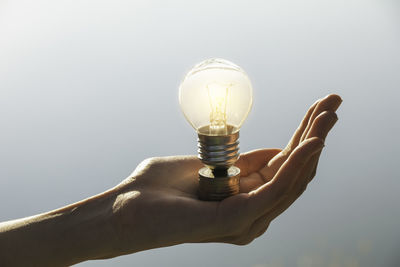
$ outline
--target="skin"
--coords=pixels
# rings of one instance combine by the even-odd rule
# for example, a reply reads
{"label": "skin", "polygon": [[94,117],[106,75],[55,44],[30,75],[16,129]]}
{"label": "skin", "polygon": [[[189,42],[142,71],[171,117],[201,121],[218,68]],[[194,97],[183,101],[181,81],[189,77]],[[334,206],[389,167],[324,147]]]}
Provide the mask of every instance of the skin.
{"label": "skin", "polygon": [[315,175],[318,162],[327,135],[337,121],[336,111],[342,101],[338,95],[330,95],[315,102],[309,109],[285,149],[261,149],[242,154],[236,165],[241,169],[241,193],[218,202],[198,200],[196,192],[198,183],[198,171],[203,165],[195,156],[176,156],[148,159],[142,162],[131,175],[115,187],[103,193],[60,209],[31,217],[0,223],[0,266],[65,266],[92,259],[109,258],[149,249],[175,245],[184,243],[220,242],[241,245],[246,245],[264,233],[272,221],[289,207],[304,191]]}

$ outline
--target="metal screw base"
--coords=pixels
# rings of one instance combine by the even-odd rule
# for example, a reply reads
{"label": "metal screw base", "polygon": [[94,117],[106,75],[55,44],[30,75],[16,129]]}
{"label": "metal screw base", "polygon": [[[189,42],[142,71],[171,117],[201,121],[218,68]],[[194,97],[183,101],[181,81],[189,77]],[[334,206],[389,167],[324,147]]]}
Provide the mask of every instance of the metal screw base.
{"label": "metal screw base", "polygon": [[216,135],[209,135],[209,126],[206,126],[200,129],[198,135],[198,156],[201,161],[207,166],[212,169],[227,169],[235,163],[239,157],[239,131],[235,130],[234,126],[227,125],[229,134],[220,136]]}
{"label": "metal screw base", "polygon": [[228,197],[239,193],[240,185],[240,169],[232,165],[227,171],[227,177],[215,177],[212,170],[208,167],[204,167],[199,170],[199,184],[198,193],[199,199],[203,200],[214,201],[219,201],[224,199]]}

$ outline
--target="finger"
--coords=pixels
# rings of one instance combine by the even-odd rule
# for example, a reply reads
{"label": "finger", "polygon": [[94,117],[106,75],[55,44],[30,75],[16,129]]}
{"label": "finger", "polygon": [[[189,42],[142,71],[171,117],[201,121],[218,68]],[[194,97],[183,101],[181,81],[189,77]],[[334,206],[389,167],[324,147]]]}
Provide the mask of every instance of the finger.
{"label": "finger", "polygon": [[318,137],[324,140],[329,132],[333,127],[337,121],[339,119],[338,118],[335,112],[331,111],[325,111],[316,117],[310,129],[310,130],[306,136],[306,139],[313,137]]}
{"label": "finger", "polygon": [[268,219],[268,215],[269,213],[262,215],[261,217],[254,221],[249,231],[249,237],[250,235],[253,239],[258,237],[262,235],[267,229],[268,228],[271,221],[269,220]]}
{"label": "finger", "polygon": [[[278,216],[283,212],[303,193],[306,188],[308,183],[315,177],[316,170],[321,152],[320,151],[313,155],[306,166],[302,172],[303,179],[299,179],[299,180],[295,186],[294,192],[291,195],[292,197],[283,202],[275,208],[271,215],[268,219],[272,220]],[[325,111],[318,116],[315,120],[312,127],[308,133],[307,138],[316,137],[326,139],[327,135],[336,123],[338,119],[336,113],[331,111]]]}
{"label": "finger", "polygon": [[258,171],[263,167],[275,156],[282,150],[280,149],[260,149],[241,154],[239,159],[236,163],[235,165],[241,169],[241,176],[243,177],[247,176],[252,173]]}
{"label": "finger", "polygon": [[[333,127],[336,123],[338,119],[337,114],[331,111],[326,111],[322,113],[321,113],[315,120],[313,125],[307,135],[307,138],[316,137],[317,137],[321,138],[325,140],[329,132]],[[315,162],[313,172],[314,173],[310,179],[309,181],[311,181],[315,175],[320,155],[320,152],[313,156],[314,159],[315,157]]]}
{"label": "finger", "polygon": [[258,172],[254,172],[249,175],[245,177],[241,177],[240,180],[240,193],[248,193],[256,189],[269,181],[268,179],[267,179]]}
{"label": "finger", "polygon": [[283,198],[285,198],[292,185],[299,175],[301,170],[306,164],[311,157],[313,155],[322,149],[323,145],[323,140],[316,137],[315,138],[307,139],[294,150],[276,174],[272,180],[255,190],[249,193],[251,205],[255,208],[255,212],[259,214],[265,213],[279,202]]}
{"label": "finger", "polygon": [[240,168],[241,172],[240,185],[240,193],[247,193],[251,191],[260,186],[267,181],[260,175],[259,170],[264,166],[277,154],[282,150],[278,149],[259,149],[261,150],[256,150],[245,153],[241,155],[238,161],[235,165]]}
{"label": "finger", "polygon": [[264,226],[260,228],[262,229],[260,230],[255,234],[255,238],[257,238],[264,234],[268,228],[270,223],[266,222],[264,222]]}
{"label": "finger", "polygon": [[[289,194],[287,195],[290,197],[285,198],[276,205],[272,210],[267,212],[257,219],[253,223],[249,231],[249,235],[254,238],[256,238],[263,234],[267,229],[271,221],[285,211],[305,190],[308,183],[310,179],[313,174],[313,171],[316,159],[312,159],[316,156],[314,155],[307,163],[303,168],[299,177],[296,181]],[[317,153],[319,155],[321,151]]]}
{"label": "finger", "polygon": [[308,133],[316,117],[324,111],[330,110],[335,112],[340,105],[342,101],[342,100],[339,95],[334,94],[330,94],[320,101],[317,105],[313,112],[313,113],[310,118],[307,126],[301,137],[300,142],[305,140]]}
{"label": "finger", "polygon": [[296,130],[288,144],[286,148],[287,149],[292,150],[296,148],[299,143],[301,137],[307,126],[308,122],[316,107],[320,100],[317,100],[308,110],[306,114],[301,122],[299,126]]}
{"label": "finger", "polygon": [[308,183],[312,181],[316,174],[319,161],[320,157],[321,151],[319,152],[313,156],[312,157],[313,161],[314,159],[315,161],[313,168],[312,174],[310,176]]}
{"label": "finger", "polygon": [[314,172],[316,161],[317,163],[321,151],[320,151],[310,158],[308,162],[303,168],[291,191],[288,195],[288,197],[283,200],[277,205],[273,208],[271,212],[267,214],[264,219],[267,221],[271,221],[273,220],[291,206],[302,194],[306,189],[308,184],[315,174]]}
{"label": "finger", "polygon": [[308,110],[304,117],[299,126],[296,130],[291,139],[284,150],[267,165],[265,165],[263,169],[260,170],[261,175],[267,179],[265,180],[269,180],[277,171],[293,150],[298,146],[300,139],[304,132],[307,126],[308,122],[316,107],[320,100],[317,100]]}
{"label": "finger", "polygon": [[297,146],[299,142],[304,141],[306,135],[309,131],[316,117],[326,110],[336,110],[340,104],[341,98],[337,95],[331,94],[321,100],[316,101],[312,107],[310,108],[305,117],[286,148],[272,161],[271,160],[270,164],[260,171],[264,177],[271,177],[280,167],[290,154]]}

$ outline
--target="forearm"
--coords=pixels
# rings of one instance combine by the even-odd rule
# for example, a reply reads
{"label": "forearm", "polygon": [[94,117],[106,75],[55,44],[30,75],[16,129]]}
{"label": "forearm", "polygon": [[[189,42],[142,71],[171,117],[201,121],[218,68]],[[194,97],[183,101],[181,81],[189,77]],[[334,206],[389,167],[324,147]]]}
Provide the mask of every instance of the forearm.
{"label": "forearm", "polygon": [[54,211],[30,217],[12,221],[0,223],[0,266],[64,266],[91,259],[113,257],[114,249],[116,242],[116,237],[114,233],[112,206],[115,198],[113,193],[110,191]]}

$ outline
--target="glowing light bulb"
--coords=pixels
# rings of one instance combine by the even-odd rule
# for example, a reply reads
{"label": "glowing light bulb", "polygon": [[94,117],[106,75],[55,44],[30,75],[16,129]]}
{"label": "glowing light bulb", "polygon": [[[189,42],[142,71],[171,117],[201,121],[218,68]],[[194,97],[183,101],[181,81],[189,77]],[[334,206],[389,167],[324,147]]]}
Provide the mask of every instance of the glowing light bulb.
{"label": "glowing light bulb", "polygon": [[223,59],[212,58],[204,61],[194,66],[186,75],[179,88],[179,103],[186,118],[198,133],[199,149],[199,157],[206,166],[199,170],[199,197],[208,200],[219,200],[239,192],[239,178],[240,170],[233,166],[239,156],[239,149],[238,144],[239,130],[247,116],[252,106],[252,86],[246,73],[238,66],[233,63]]}
{"label": "glowing light bulb", "polygon": [[[249,79],[245,72],[238,66],[233,63],[223,59],[208,59],[194,66],[187,74],[181,84],[179,90],[179,102],[185,117],[197,132],[213,135],[220,135],[238,131],[246,118],[252,106],[252,87]],[[233,128],[228,129],[228,124]]]}

